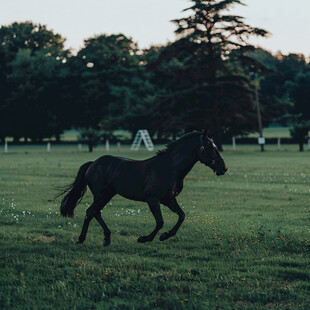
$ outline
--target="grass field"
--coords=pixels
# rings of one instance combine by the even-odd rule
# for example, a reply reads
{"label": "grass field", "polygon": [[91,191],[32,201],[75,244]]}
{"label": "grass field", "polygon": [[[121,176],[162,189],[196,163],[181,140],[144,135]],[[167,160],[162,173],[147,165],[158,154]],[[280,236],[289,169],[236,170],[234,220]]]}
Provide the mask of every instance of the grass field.
{"label": "grass field", "polygon": [[[91,194],[87,194],[76,210],[76,216],[73,220],[59,216],[59,200],[53,201],[56,186],[65,185],[71,182],[81,164],[94,159],[105,153],[103,147],[95,149],[94,153],[78,153],[74,146],[53,146],[50,154],[41,146],[10,147],[8,154],[0,153],[0,286],[0,309],[240,309],[309,309],[310,301],[310,152],[299,153],[296,146],[283,146],[283,151],[276,151],[276,146],[266,146],[267,152],[263,153],[258,152],[258,146],[240,146],[234,153],[229,146],[223,154],[229,170],[224,177],[217,177],[208,169],[200,164],[196,165],[185,181],[184,189],[178,200],[186,214],[186,218],[176,237],[161,243],[157,238],[151,243],[141,244],[136,241],[138,237],[151,231],[155,224],[147,205],[115,197],[103,211],[103,216],[112,231],[112,244],[107,248],[102,247],[103,235],[100,225],[95,221],[91,223],[86,241],[83,245],[74,245],[82,226],[85,210],[91,202]],[[178,218],[167,209],[162,207],[165,224],[162,232],[170,229]],[[151,155],[147,151],[131,152],[124,148],[120,155],[142,159]],[[109,154],[120,154],[113,147]]]}

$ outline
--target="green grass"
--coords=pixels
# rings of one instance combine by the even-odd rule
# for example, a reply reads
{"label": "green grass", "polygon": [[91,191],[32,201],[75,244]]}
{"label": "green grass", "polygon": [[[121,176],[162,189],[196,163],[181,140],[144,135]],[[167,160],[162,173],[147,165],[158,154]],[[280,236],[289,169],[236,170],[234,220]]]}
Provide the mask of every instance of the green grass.
{"label": "green grass", "polygon": [[[65,185],[71,182],[81,164],[94,159],[105,153],[103,147],[97,148],[93,154],[77,152],[74,146],[52,146],[52,153],[46,153],[43,146],[10,147],[9,154],[0,153],[0,286],[0,309],[241,309],[309,309],[310,299],[310,210],[309,206],[310,188],[309,179],[310,173],[309,152],[299,153],[296,146],[283,146],[283,151],[276,151],[276,146],[266,146],[267,152],[263,153],[258,152],[258,146],[240,146],[234,153],[228,145],[224,154],[229,170],[225,176],[217,177],[207,168],[198,163],[186,179],[184,189],[178,200],[186,214],[186,218],[176,237],[160,243],[157,237],[152,243],[139,244],[136,238],[151,231],[156,223],[145,204],[115,197],[103,211],[103,216],[112,231],[112,244],[107,248],[102,247],[103,233],[96,220],[91,223],[84,245],[74,245],[82,226],[85,210],[91,202],[91,194],[87,194],[76,210],[76,216],[73,220],[59,216],[59,201],[53,201],[56,186]],[[167,209],[162,207],[165,224],[162,232],[170,229],[178,218]],[[135,153],[123,148],[121,155],[141,159],[151,154],[143,150]],[[119,154],[113,146],[110,154]]]}

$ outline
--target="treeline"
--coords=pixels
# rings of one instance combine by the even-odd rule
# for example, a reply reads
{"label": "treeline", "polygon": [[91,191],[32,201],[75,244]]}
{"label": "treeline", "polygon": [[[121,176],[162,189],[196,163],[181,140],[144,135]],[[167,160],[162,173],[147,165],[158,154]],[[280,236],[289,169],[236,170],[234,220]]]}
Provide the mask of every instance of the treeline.
{"label": "treeline", "polygon": [[114,131],[120,129],[135,133],[138,129],[145,128],[157,139],[173,137],[185,131],[206,127],[213,132],[213,136],[220,147],[224,138],[258,131],[255,89],[259,89],[259,98],[262,108],[262,119],[265,126],[274,121],[293,124],[292,136],[300,143],[304,143],[310,127],[310,67],[303,55],[290,54],[285,56],[280,53],[273,55],[267,51],[255,48],[246,42],[249,36],[269,36],[267,31],[247,25],[242,17],[230,15],[227,9],[234,4],[241,4],[240,0],[195,0],[188,9],[191,13],[188,17],[172,21],[176,26],[177,40],[166,45],[140,49],[134,41],[122,34],[100,35],[84,40],[84,46],[74,55],[63,47],[66,40],[43,25],[30,22],[14,23],[0,28],[0,139],[2,143],[7,136],[13,137],[15,142],[22,141],[40,142],[45,138],[55,137],[58,141],[64,130],[75,128],[79,130],[82,138],[94,144],[103,137],[112,137]]}

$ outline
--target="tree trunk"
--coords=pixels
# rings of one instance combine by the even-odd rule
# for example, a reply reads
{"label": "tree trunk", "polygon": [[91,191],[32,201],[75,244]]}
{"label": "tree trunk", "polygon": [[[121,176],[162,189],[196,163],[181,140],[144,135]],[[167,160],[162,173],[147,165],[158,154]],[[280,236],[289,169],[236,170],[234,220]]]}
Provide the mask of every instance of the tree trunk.
{"label": "tree trunk", "polygon": [[131,140],[132,138],[132,143],[134,139],[137,132],[137,131],[135,128],[134,130],[130,130],[132,135]]}
{"label": "tree trunk", "polygon": [[162,131],[159,129],[157,132],[157,141],[159,144],[162,138]]}
{"label": "tree trunk", "polygon": [[[263,129],[262,124],[261,111],[259,97],[259,86],[260,85],[256,84],[255,89],[255,95],[257,108],[257,112],[258,124],[259,132],[261,139],[263,136]],[[264,144],[261,144],[260,147],[261,147],[261,151],[264,152]]]}
{"label": "tree trunk", "polygon": [[60,134],[56,134],[55,136],[56,140],[56,143],[60,143]]}
{"label": "tree trunk", "polygon": [[93,143],[89,142],[88,141],[88,146],[89,152],[93,152]]}
{"label": "tree trunk", "polygon": [[304,147],[303,142],[299,142],[299,151],[302,152],[304,151]]}
{"label": "tree trunk", "polygon": [[15,136],[13,138],[13,142],[15,143],[19,143],[19,137]]}

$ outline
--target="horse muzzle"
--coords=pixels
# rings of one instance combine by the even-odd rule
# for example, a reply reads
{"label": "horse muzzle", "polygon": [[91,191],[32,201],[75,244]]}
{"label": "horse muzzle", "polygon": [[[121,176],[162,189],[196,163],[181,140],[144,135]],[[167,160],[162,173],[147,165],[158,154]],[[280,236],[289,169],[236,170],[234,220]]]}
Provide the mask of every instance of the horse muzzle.
{"label": "horse muzzle", "polygon": [[216,170],[216,175],[219,176],[224,175],[228,169],[226,166],[225,168],[220,170]]}
{"label": "horse muzzle", "polygon": [[217,176],[224,175],[228,169],[222,157],[222,161],[219,161],[213,165],[212,169],[213,169]]}

